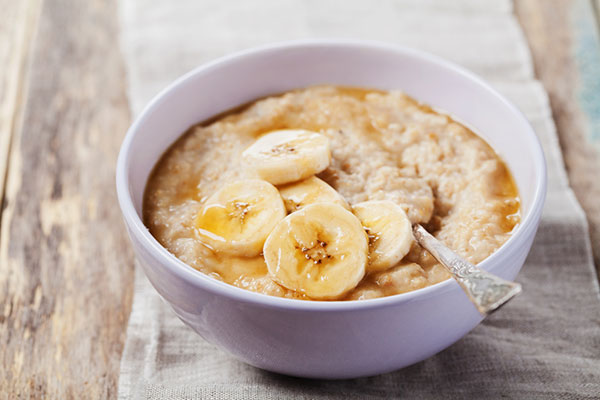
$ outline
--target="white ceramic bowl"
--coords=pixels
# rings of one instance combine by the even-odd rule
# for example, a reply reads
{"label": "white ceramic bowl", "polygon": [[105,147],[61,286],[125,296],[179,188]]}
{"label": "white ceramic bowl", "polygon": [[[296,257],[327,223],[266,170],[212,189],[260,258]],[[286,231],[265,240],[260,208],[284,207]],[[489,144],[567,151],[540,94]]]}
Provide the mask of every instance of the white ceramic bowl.
{"label": "white ceramic bowl", "polygon": [[507,279],[514,279],[523,264],[537,230],[546,191],[546,177],[544,157],[535,133],[524,117],[511,103],[472,73],[433,56],[414,50],[381,43],[354,41],[302,41],[276,44],[241,52],[201,66],[176,81],[154,98],[129,129],[120,152],[117,169],[117,188],[119,201],[136,255],[149,280],[178,316],[205,339],[243,361],[263,369],[296,376],[318,378],[348,378],[373,375],[398,369],[420,361],[448,347],[475,327],[482,319],[455,281],[450,280],[408,293],[379,299],[345,302],[302,301],[273,297],[243,290],[212,279],[183,263],[161,246],[150,234],[141,220],[143,191],[151,169],[164,151],[191,125],[238,105],[266,95],[322,83],[385,89],[399,89],[420,100],[446,111],[475,128],[506,161],[515,178],[522,199],[522,222],[510,239],[479,266]]}

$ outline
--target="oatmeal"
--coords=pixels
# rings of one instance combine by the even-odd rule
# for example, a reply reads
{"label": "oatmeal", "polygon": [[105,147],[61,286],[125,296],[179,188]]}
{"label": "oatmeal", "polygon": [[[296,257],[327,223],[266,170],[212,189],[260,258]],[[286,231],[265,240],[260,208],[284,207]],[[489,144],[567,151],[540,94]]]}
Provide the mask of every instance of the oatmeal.
{"label": "oatmeal", "polygon": [[[276,296],[302,299],[351,300],[388,296],[418,289],[450,278],[444,268],[408,236],[400,236],[399,241],[387,240],[394,235],[404,235],[404,229],[412,223],[421,223],[436,237],[475,265],[497,250],[509,237],[520,219],[518,193],[509,171],[490,146],[464,126],[401,93],[328,86],[317,86],[259,100],[241,109],[191,128],[161,158],[148,181],[144,202],[144,220],[153,236],[167,249],[184,262],[214,278],[245,289]],[[315,239],[311,246],[293,246],[269,235],[275,231],[296,237],[304,232],[304,224],[322,231],[315,238],[325,237],[337,246]],[[302,255],[275,268],[269,262],[270,251],[288,246]],[[341,237],[325,222],[327,214],[349,233]],[[213,233],[215,229],[233,235],[236,240],[226,240]],[[240,227],[229,225],[229,217],[241,222]],[[232,198],[236,200],[221,208],[224,199]],[[298,280],[300,272],[311,279]],[[321,281],[328,281],[324,287],[315,286]],[[379,236],[369,231],[369,222]],[[349,245],[357,251],[345,251]]]}

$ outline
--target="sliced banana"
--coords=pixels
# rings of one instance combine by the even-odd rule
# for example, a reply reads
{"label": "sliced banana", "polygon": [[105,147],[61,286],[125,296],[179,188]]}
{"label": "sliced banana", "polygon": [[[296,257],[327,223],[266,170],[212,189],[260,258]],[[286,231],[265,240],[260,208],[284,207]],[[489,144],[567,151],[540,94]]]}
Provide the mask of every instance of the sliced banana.
{"label": "sliced banana", "polygon": [[329,139],[325,136],[315,132],[303,130],[279,130],[268,133],[261,137],[252,145],[244,151],[242,155],[247,164],[252,168],[259,177],[273,184],[282,184],[302,180],[322,171],[329,165],[331,158]]}
{"label": "sliced banana", "polygon": [[367,266],[367,272],[382,271],[387,269],[395,265],[409,252],[414,240],[411,223],[402,207],[391,201],[387,200],[381,200],[379,201],[369,201],[360,203],[353,205],[353,212],[361,222],[369,237],[369,263]]}
{"label": "sliced banana", "polygon": [[305,207],[289,215],[277,225],[266,240],[263,250],[268,270],[273,280],[287,288],[305,294],[311,298],[321,300],[331,300],[340,298],[346,293],[357,286],[364,276],[368,252],[368,243],[367,236],[358,219],[351,213],[338,204],[316,203]]}
{"label": "sliced banana", "polygon": [[259,255],[267,237],[273,229],[286,215],[284,204],[278,191],[274,186],[264,180],[244,180],[228,184],[208,198],[202,207],[195,220],[196,230],[199,240],[214,251],[249,257]]}
{"label": "sliced banana", "polygon": [[279,191],[288,212],[289,213],[294,212],[310,204],[323,203],[330,203],[337,204],[349,210],[351,209],[345,199],[334,189],[321,179],[313,176],[307,179],[297,182],[292,183],[279,187]]}

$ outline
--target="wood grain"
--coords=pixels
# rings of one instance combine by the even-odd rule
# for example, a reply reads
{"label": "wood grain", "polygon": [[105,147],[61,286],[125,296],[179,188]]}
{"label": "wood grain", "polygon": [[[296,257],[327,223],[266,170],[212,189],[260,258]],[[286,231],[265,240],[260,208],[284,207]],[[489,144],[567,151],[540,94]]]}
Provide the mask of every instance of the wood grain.
{"label": "wood grain", "polygon": [[117,203],[114,187],[114,170],[119,147],[129,122],[124,73],[117,42],[117,21],[114,1],[93,0],[82,2],[63,0],[46,0],[43,5],[32,55],[22,126],[16,130],[12,141],[0,240],[0,395],[8,398],[43,397],[67,399],[115,397],[120,359],[132,297],[133,262]]}
{"label": "wood grain", "polygon": [[515,12],[524,30],[530,46],[534,62],[536,75],[542,82],[549,95],[553,115],[557,128],[560,143],[571,186],[584,210],[588,220],[596,268],[600,273],[600,200],[600,156],[586,137],[586,123],[587,117],[583,111],[578,98],[578,88],[586,84],[579,75],[575,59],[576,34],[574,24],[578,22],[571,18],[574,6],[589,7],[590,13],[589,17],[593,19],[592,2],[577,5],[577,1],[586,2],[590,0],[563,0],[552,2],[552,7],[546,2],[534,0],[516,0],[515,5]]}
{"label": "wood grain", "polygon": [[0,0],[0,9],[2,13],[0,20],[0,199],[3,199],[11,138],[22,113],[23,96],[21,94],[25,83],[26,71],[26,66],[33,36],[36,30],[39,13],[41,6],[41,0],[35,0],[24,2],[15,2],[11,0]]}

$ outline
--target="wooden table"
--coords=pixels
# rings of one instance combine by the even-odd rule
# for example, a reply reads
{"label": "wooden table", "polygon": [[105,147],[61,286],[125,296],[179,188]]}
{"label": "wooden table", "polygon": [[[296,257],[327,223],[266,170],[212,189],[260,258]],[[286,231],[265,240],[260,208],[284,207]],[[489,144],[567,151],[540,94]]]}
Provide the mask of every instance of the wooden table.
{"label": "wooden table", "polygon": [[[0,397],[116,398],[120,360],[132,298],[133,259],[119,211],[114,188],[115,164],[119,147],[130,121],[125,91],[124,66],[119,52],[115,0],[76,2],[65,0],[0,1],[0,197],[2,201],[0,222]],[[598,0],[552,1],[517,0],[515,10],[529,40],[538,76],[548,91],[571,183],[588,216],[598,265],[600,255],[600,196],[600,179],[585,178],[600,175],[600,159],[586,140],[600,114],[596,116],[579,88],[598,84],[600,64],[594,64],[600,55],[596,28]],[[596,73],[589,73],[590,61]]]}

